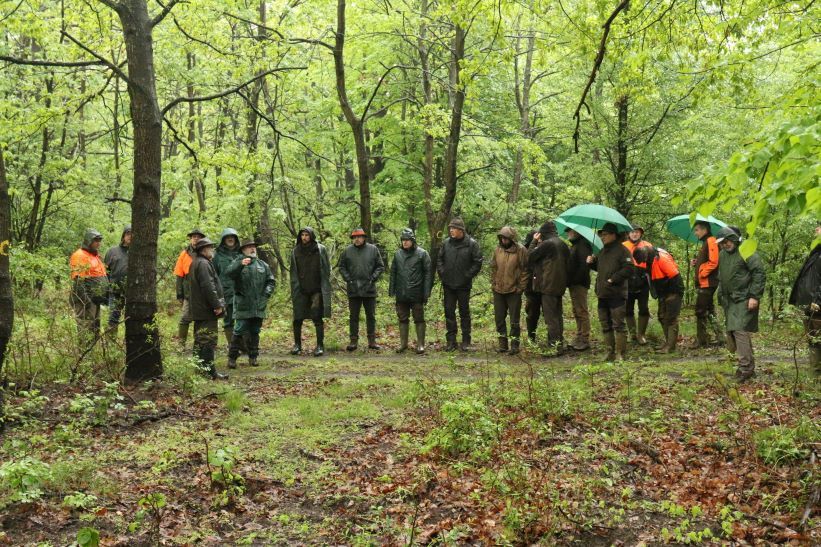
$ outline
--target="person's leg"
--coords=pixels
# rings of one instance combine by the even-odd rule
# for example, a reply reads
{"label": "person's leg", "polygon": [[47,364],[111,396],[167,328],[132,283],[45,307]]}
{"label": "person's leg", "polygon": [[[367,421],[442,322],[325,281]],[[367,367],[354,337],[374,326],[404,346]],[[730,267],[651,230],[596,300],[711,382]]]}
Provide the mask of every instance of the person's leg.
{"label": "person's leg", "polygon": [[715,336],[715,344],[720,344],[722,339],[724,336],[724,332],[722,326],[719,322],[714,301],[714,297],[717,287],[712,287],[707,290],[710,299],[707,301],[706,314],[709,325]]}
{"label": "person's leg", "polygon": [[324,305],[323,298],[321,293],[316,293],[310,296],[311,308],[311,314],[312,320],[315,326],[316,334],[316,347],[313,354],[316,358],[324,354],[324,328],[323,311]]}
{"label": "person's leg", "polygon": [[462,350],[467,350],[472,341],[471,337],[472,331],[472,324],[470,306],[470,289],[464,289],[457,292],[457,296],[462,334]]}
{"label": "person's leg", "polygon": [[223,319],[223,333],[229,348],[231,347],[234,334],[234,328],[235,324],[233,304],[232,299],[226,298],[225,313]]}
{"label": "person's leg", "polygon": [[348,351],[353,351],[357,349],[358,343],[359,322],[361,309],[363,300],[361,298],[353,297],[349,297],[348,301],[349,307],[349,336],[350,342],[346,349]]}
{"label": "person's leg", "polygon": [[493,291],[493,298],[494,316],[498,342],[497,352],[504,352],[508,351],[507,325],[506,322],[507,314],[508,310],[505,295]]}
{"label": "person's leg", "polygon": [[382,348],[376,343],[376,319],[375,315],[376,311],[376,297],[362,298],[366,317],[366,326],[368,341],[368,348],[374,350],[378,350]]}
{"label": "person's leg", "polygon": [[625,319],[628,331],[632,339],[636,342],[636,336],[637,328],[635,314],[635,308],[638,296],[638,293],[632,292],[628,292],[625,311]]}
{"label": "person's leg", "polygon": [[584,350],[590,348],[590,318],[588,308],[588,288],[581,286],[574,286],[570,288],[571,299],[576,326],[576,336],[573,343],[573,347],[578,350]]}
{"label": "person's leg", "polygon": [[614,301],[610,310],[610,316],[613,330],[615,334],[616,354],[617,358],[621,360],[626,359],[627,344],[626,313],[626,305]]}
{"label": "person's leg", "polygon": [[456,315],[457,297],[456,292],[446,287],[443,287],[443,303],[446,327],[446,331],[447,351],[452,351],[456,349],[456,338],[457,330]]}
{"label": "person's leg", "polygon": [[679,294],[675,294],[668,297],[665,308],[665,316],[667,340],[668,342],[667,347],[670,352],[675,351],[679,332],[679,318],[681,310],[683,297]]}
{"label": "person's leg", "polygon": [[737,351],[737,345],[734,333],[734,331],[727,331],[725,335],[726,347],[729,353],[735,355]]}
{"label": "person's leg", "polygon": [[203,321],[194,321],[194,344],[196,349],[195,355],[199,360],[201,369],[213,379],[223,378],[224,376],[218,373],[214,363],[215,351],[217,344],[217,339],[218,323],[217,319]]}
{"label": "person's leg", "polygon": [[109,295],[108,304],[109,311],[108,322],[108,330],[116,332],[121,321],[121,316],[124,303],[124,295],[120,289],[113,287]]}
{"label": "person's leg", "polygon": [[526,299],[525,308],[526,322],[526,326],[529,340],[535,344],[537,328],[542,315],[541,304],[541,294],[535,292],[529,291],[525,293]]}
{"label": "person's leg", "polygon": [[249,329],[249,325],[248,320],[242,319],[235,319],[232,331],[232,336],[228,356],[228,368],[234,369],[237,365],[236,361],[240,355],[242,340],[248,335]]}
{"label": "person's leg", "polygon": [[178,326],[178,336],[183,347],[185,346],[187,339],[190,325],[192,321],[190,315],[190,302],[188,298],[184,299],[180,318]]}
{"label": "person's leg", "polygon": [[518,353],[520,348],[521,330],[521,317],[522,297],[520,293],[512,293],[507,296],[507,307],[510,318],[510,331],[511,345],[510,352],[513,354]]}
{"label": "person's leg", "polygon": [[406,351],[408,346],[409,330],[409,322],[411,310],[411,304],[406,302],[402,302],[396,301],[395,307],[399,324],[400,341],[400,345],[396,352],[401,353]]}
{"label": "person's leg", "polygon": [[637,295],[638,315],[636,334],[636,339],[640,346],[647,344],[646,333],[650,318],[649,301],[649,287],[645,286],[641,290]]}
{"label": "person's leg", "polygon": [[298,355],[302,350],[302,330],[303,320],[299,319],[300,320],[294,319],[292,325],[293,331],[294,345],[290,353],[293,355]]}
{"label": "person's leg", "polygon": [[811,370],[817,375],[821,374],[821,314],[815,313],[814,315],[804,319],[804,325],[806,334],[808,339],[809,353],[809,362]]}
{"label": "person's leg", "polygon": [[259,354],[259,345],[260,335],[263,319],[261,318],[253,318],[248,320],[248,332],[246,336],[246,345],[248,352],[250,366],[257,366],[257,361]]}
{"label": "person's leg", "polygon": [[755,368],[755,364],[751,339],[751,333],[746,331],[734,331],[734,336],[736,344],[738,360],[738,369],[736,375],[742,381],[750,378],[754,376]]}
{"label": "person's leg", "polygon": [[562,297],[546,294],[542,294],[542,306],[544,317],[548,332],[548,345],[556,348],[561,351],[564,345],[563,334]]}
{"label": "person's leg", "polygon": [[415,325],[417,340],[416,353],[420,354],[425,352],[425,342],[426,326],[424,314],[424,303],[414,303],[411,308]]}
{"label": "person's leg", "polygon": [[612,361],[616,359],[615,342],[615,334],[613,330],[613,322],[610,312],[610,308],[606,299],[599,299],[598,302],[597,311],[604,341],[608,352],[605,358],[606,361]]}

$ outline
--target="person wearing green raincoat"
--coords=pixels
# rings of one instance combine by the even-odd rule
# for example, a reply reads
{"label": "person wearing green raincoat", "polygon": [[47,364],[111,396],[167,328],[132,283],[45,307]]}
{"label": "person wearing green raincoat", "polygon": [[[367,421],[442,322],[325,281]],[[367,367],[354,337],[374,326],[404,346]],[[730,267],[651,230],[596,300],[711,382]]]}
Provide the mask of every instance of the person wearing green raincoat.
{"label": "person wearing green raincoat", "polygon": [[227,271],[232,262],[241,255],[238,234],[236,230],[230,227],[224,229],[213,260],[213,264],[222,284],[226,305],[225,314],[223,318],[223,330],[226,341],[229,347],[231,346],[234,324],[234,309],[233,305],[234,291],[234,281],[231,277],[227,275]]}

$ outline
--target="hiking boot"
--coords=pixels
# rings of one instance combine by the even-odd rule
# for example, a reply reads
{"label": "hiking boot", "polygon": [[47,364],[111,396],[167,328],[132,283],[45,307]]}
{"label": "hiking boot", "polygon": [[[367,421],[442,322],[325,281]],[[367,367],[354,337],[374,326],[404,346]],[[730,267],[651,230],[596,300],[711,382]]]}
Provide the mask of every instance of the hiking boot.
{"label": "hiking boot", "polygon": [[358,347],[358,339],[354,338],[352,338],[349,344],[345,347],[346,351],[350,352],[355,351]]}
{"label": "hiking boot", "polygon": [[376,340],[375,335],[369,335],[368,338],[368,349],[377,351],[382,349],[382,347],[376,343]]}
{"label": "hiking boot", "polygon": [[232,358],[230,356],[227,363],[227,367],[230,369],[236,369],[237,367],[237,362],[236,358]]}
{"label": "hiking boot", "polygon": [[467,352],[471,350],[471,345],[470,341],[467,341],[463,340],[459,347],[459,349],[463,352]]}
{"label": "hiking boot", "polygon": [[509,353],[511,355],[515,355],[519,353],[520,351],[520,341],[517,339],[513,339],[511,342]]}
{"label": "hiking boot", "polygon": [[625,317],[625,321],[629,335],[631,340],[636,343],[638,342],[637,337],[637,326],[635,317]]}
{"label": "hiking boot", "polygon": [[456,344],[455,339],[448,339],[446,343],[445,351],[450,352],[456,351],[458,349]]}
{"label": "hiking boot", "polygon": [[636,338],[637,343],[640,345],[646,345],[647,343],[646,337],[645,337],[650,317],[648,316],[639,316],[638,319]]}
{"label": "hiking boot", "polygon": [[294,324],[293,329],[294,345],[290,352],[291,355],[299,355],[302,351],[302,338],[301,334],[302,330],[302,326],[300,322],[300,324]]}
{"label": "hiking boot", "polygon": [[501,335],[498,339],[498,346],[496,351],[500,353],[504,353],[509,351],[508,342],[508,338]]}
{"label": "hiking boot", "polygon": [[324,355],[324,349],[323,345],[318,344],[313,352],[313,356],[315,357],[319,357],[323,355]]}
{"label": "hiking boot", "polygon": [[255,357],[249,357],[249,366],[253,367],[257,367],[258,365],[257,358]]}

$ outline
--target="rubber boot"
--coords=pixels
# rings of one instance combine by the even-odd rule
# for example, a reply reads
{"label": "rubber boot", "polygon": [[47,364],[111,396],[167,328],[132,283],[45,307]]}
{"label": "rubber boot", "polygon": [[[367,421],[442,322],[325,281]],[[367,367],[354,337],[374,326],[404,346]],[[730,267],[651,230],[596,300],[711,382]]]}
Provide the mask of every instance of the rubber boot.
{"label": "rubber boot", "polygon": [[349,344],[346,347],[346,351],[350,352],[355,351],[358,347],[358,338],[351,337]]}
{"label": "rubber boot", "polygon": [[313,354],[316,357],[322,356],[324,353],[324,324],[321,320],[315,323],[316,333],[316,342],[317,344]]}
{"label": "rubber boot", "polygon": [[229,356],[227,364],[228,369],[236,369],[237,367],[237,362],[236,358],[233,358]]}
{"label": "rubber boot", "polygon": [[253,367],[257,367],[258,366],[257,357],[249,357],[249,366]]}
{"label": "rubber boot", "polygon": [[663,350],[667,347],[668,341],[668,326],[662,325],[663,336],[664,336],[662,343],[654,348],[655,351],[661,353],[667,353]]}
{"label": "rubber boot", "polygon": [[497,352],[502,353],[504,353],[509,351],[508,342],[508,338],[504,336],[499,336],[498,339],[498,343]]}
{"label": "rubber boot", "polygon": [[707,318],[711,328],[713,330],[715,337],[715,344],[720,345],[725,333],[722,328],[718,321],[718,319],[715,314],[711,314]]}
{"label": "rubber boot", "polygon": [[455,339],[455,337],[447,337],[445,351],[450,352],[456,351],[457,349],[457,345]]}
{"label": "rubber boot", "polygon": [[292,355],[297,355],[301,353],[302,349],[302,322],[296,323],[296,321],[293,326],[294,345],[290,353]]}
{"label": "rubber boot", "polygon": [[638,318],[636,339],[639,345],[646,345],[647,343],[646,337],[645,337],[650,317],[648,316],[639,316]]}
{"label": "rubber boot", "polygon": [[227,346],[230,348],[232,342],[233,336],[233,328],[231,327],[224,327],[223,329],[225,340],[226,338]]}
{"label": "rubber boot", "polygon": [[368,336],[368,349],[377,351],[382,349],[382,347],[376,343],[376,336],[375,334],[371,334],[369,335]]}
{"label": "rubber boot", "polygon": [[511,340],[509,355],[515,355],[519,353],[520,351],[520,342],[518,338],[515,338]]}
{"label": "rubber boot", "polygon": [[707,333],[707,325],[708,319],[705,317],[696,317],[696,339],[691,348],[694,349],[704,348],[709,346],[709,337]]}
{"label": "rubber boot", "polygon": [[459,348],[462,352],[466,352],[470,351],[471,347],[471,338],[469,337],[463,336],[462,341],[459,347]]}
{"label": "rubber boot", "polygon": [[636,321],[635,317],[626,317],[625,320],[631,339],[635,342],[637,342],[637,334],[636,336],[637,328]]}
{"label": "rubber boot", "polygon": [[400,323],[399,326],[400,339],[400,343],[397,353],[402,353],[406,351],[408,347],[409,329],[409,323]]}
{"label": "rubber boot", "polygon": [[665,328],[665,344],[657,351],[660,353],[664,353],[666,354],[674,352],[677,344],[678,330],[678,325],[674,325]]}
{"label": "rubber boot", "polygon": [[615,340],[615,335],[613,331],[610,331],[603,334],[604,339],[608,352],[605,358],[605,361],[610,362],[615,361],[616,357]]}
{"label": "rubber boot", "polygon": [[416,337],[417,337],[416,354],[424,354],[426,350],[425,348],[426,326],[426,322],[415,323]]}
{"label": "rubber boot", "polygon": [[615,342],[616,356],[617,360],[622,361],[626,359],[627,343],[627,333],[623,332],[616,332],[615,335]]}

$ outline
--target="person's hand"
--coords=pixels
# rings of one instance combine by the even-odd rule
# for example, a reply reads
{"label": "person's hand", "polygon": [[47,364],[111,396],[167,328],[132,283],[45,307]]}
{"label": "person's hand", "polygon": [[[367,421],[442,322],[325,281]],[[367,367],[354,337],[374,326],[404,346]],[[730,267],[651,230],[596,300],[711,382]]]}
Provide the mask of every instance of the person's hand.
{"label": "person's hand", "polygon": [[539,232],[535,232],[533,236],[533,240],[537,242],[541,241],[542,234]]}
{"label": "person's hand", "polygon": [[251,258],[245,258],[242,260],[242,264],[246,266],[250,264],[251,262]]}
{"label": "person's hand", "polygon": [[593,264],[596,260],[595,256],[591,255],[587,257],[586,262],[588,264]]}
{"label": "person's hand", "polygon": [[612,279],[608,278],[607,281],[608,284],[613,284]]}
{"label": "person's hand", "polygon": [[810,311],[814,313],[821,311],[821,306],[818,305],[820,304],[815,303],[811,303],[809,306]]}
{"label": "person's hand", "polygon": [[760,302],[756,299],[752,298],[748,299],[747,308],[750,312],[751,311],[758,309],[759,303]]}
{"label": "person's hand", "polygon": [[216,316],[220,316],[223,314],[224,310],[224,308],[223,307],[219,307],[214,309],[214,313]]}
{"label": "person's hand", "polygon": [[691,267],[695,267],[697,262],[698,261],[694,258],[690,260],[690,263]]}

